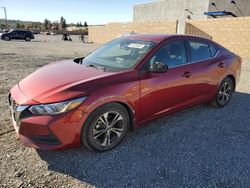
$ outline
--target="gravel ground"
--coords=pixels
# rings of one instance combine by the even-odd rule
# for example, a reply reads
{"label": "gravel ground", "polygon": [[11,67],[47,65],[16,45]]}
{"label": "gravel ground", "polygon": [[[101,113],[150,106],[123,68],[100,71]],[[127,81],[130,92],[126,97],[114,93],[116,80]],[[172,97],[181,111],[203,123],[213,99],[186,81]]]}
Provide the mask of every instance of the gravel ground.
{"label": "gravel ground", "polygon": [[250,61],[244,61],[241,81],[233,98],[228,106],[222,109],[215,109],[207,105],[199,105],[174,114],[149,124],[143,128],[128,134],[120,146],[111,151],[104,153],[95,153],[83,148],[62,151],[50,152],[40,151],[22,146],[17,139],[9,118],[9,113],[5,98],[10,88],[21,79],[41,66],[53,61],[64,59],[84,56],[100,45],[94,44],[81,44],[77,37],[73,37],[73,43],[60,41],[60,36],[48,36],[48,42],[43,42],[43,36],[37,36],[37,39],[29,43],[18,41],[5,42],[0,40],[0,123],[0,187],[106,187],[249,187],[250,183],[250,104]]}

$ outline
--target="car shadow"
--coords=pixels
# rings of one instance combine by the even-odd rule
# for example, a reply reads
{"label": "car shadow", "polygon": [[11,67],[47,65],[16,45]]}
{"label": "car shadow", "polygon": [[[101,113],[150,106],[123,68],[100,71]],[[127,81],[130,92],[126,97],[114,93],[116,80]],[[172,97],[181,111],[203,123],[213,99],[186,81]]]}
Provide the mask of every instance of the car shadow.
{"label": "car shadow", "polygon": [[38,151],[39,157],[48,163],[49,170],[55,171],[69,175],[81,181],[87,182],[98,187],[164,187],[162,186],[175,187],[186,186],[191,187],[195,186],[214,187],[243,187],[250,184],[249,174],[247,173],[250,168],[250,119],[249,115],[250,109],[250,94],[237,92],[232,99],[227,107],[220,109],[213,108],[208,105],[199,105],[163,118],[157,121],[153,122],[142,128],[128,134],[124,140],[118,147],[111,151],[103,153],[95,153],[83,148],[61,151],[48,152],[44,151]]}

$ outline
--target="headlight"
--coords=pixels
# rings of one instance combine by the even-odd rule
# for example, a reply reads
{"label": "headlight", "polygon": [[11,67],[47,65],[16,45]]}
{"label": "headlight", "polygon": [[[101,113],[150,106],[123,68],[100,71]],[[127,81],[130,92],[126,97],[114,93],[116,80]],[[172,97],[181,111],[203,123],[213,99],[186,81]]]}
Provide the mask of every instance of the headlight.
{"label": "headlight", "polygon": [[29,110],[32,114],[39,115],[53,115],[63,113],[73,109],[79,106],[82,102],[86,100],[87,97],[83,97],[81,98],[72,100],[63,102],[55,103],[51,104],[47,104],[35,105],[30,107]]}

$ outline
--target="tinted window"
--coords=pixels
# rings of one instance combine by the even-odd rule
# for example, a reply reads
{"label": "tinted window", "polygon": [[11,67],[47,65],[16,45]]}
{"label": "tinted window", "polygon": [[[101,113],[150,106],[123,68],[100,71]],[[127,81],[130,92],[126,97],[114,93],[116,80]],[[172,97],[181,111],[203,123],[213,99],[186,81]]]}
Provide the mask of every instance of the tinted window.
{"label": "tinted window", "polygon": [[18,33],[15,31],[10,32],[11,35],[14,35]]}
{"label": "tinted window", "polygon": [[19,34],[24,35],[26,35],[28,33],[24,31],[20,31]]}
{"label": "tinted window", "polygon": [[218,48],[213,44],[209,44],[211,53],[212,58],[213,57],[217,54],[218,50]]}
{"label": "tinted window", "polygon": [[166,64],[169,68],[179,66],[185,64],[186,64],[186,53],[184,45],[184,42],[180,41],[174,41],[176,42],[171,42],[167,44],[167,45],[163,47],[158,51],[157,51],[155,55],[151,58],[150,63],[151,64],[154,62],[160,62]]}
{"label": "tinted window", "polygon": [[192,62],[200,61],[209,59],[210,57],[211,59],[210,50],[208,44],[204,42],[189,42],[190,50],[190,54],[191,58],[190,56]]}
{"label": "tinted window", "polygon": [[105,68],[119,71],[120,70],[129,69],[131,68],[139,62],[143,56],[147,54],[147,53],[155,44],[155,42],[151,41],[134,40],[130,39],[117,39],[103,46],[94,52],[89,55],[83,60],[83,64],[88,65],[95,65],[100,66]]}

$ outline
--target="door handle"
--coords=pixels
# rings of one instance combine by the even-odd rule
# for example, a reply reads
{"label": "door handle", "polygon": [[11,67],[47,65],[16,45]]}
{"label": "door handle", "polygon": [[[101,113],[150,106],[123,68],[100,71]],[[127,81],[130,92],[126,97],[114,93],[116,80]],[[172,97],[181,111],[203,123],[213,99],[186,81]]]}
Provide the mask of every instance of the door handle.
{"label": "door handle", "polygon": [[183,78],[184,77],[188,78],[192,76],[192,73],[190,72],[186,72],[183,74]]}
{"label": "door handle", "polygon": [[218,64],[219,69],[220,68],[224,68],[225,67],[225,63],[222,63],[222,62]]}

